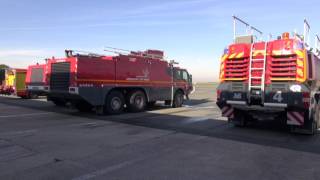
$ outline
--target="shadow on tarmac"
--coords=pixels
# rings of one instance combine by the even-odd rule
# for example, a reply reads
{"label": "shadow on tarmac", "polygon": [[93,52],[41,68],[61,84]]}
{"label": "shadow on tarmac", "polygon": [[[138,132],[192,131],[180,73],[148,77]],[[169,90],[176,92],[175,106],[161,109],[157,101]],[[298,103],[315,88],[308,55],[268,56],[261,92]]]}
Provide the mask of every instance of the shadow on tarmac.
{"label": "shadow on tarmac", "polygon": [[[249,124],[248,127],[242,128],[237,128],[223,120],[219,119],[214,119],[210,117],[205,117],[201,119],[193,119],[189,117],[173,115],[176,113],[181,113],[190,111],[190,108],[184,108],[178,109],[172,113],[162,114],[150,111],[139,113],[126,113],[119,115],[107,116],[98,116],[93,113],[82,113],[63,107],[55,107],[53,104],[43,101],[25,100],[5,97],[0,97],[0,103],[7,105],[50,112],[60,113],[77,117],[86,117],[84,118],[120,123],[157,129],[174,131],[177,133],[183,133],[203,136],[222,139],[255,144],[265,146],[269,146],[293,150],[320,154],[320,138],[319,134],[314,136],[306,135],[293,134],[288,131],[287,127],[282,125],[277,120],[271,121],[265,121]],[[153,110],[165,109],[168,107],[162,106],[156,106]],[[201,104],[200,102],[206,103],[206,100],[201,101],[197,100],[194,102]],[[192,99],[190,103],[192,104]]]}

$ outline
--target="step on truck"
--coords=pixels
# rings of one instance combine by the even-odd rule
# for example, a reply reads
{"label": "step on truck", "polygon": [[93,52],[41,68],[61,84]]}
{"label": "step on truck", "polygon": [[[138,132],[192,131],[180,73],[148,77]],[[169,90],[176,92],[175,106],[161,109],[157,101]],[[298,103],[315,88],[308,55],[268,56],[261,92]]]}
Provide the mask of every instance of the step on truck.
{"label": "step on truck", "polygon": [[49,88],[48,99],[57,105],[64,105],[69,102],[80,111],[89,111],[93,109],[99,114],[120,114],[125,108],[132,112],[138,112],[142,111],[148,106],[153,106],[158,101],[164,101],[166,105],[170,105],[173,107],[181,107],[185,99],[192,90],[192,77],[187,70],[178,67],[174,61],[168,62],[164,59],[164,52],[156,50],[148,50],[144,52],[127,52],[129,53],[117,52],[117,56],[107,56],[83,52],[77,53],[66,49],[66,57],[61,59],[53,58],[48,60],[49,84]]}
{"label": "step on truck", "polygon": [[25,69],[18,69],[9,68],[5,69],[1,69],[0,72],[0,94],[7,95],[13,95],[18,96],[24,98],[29,98],[26,88],[25,82],[26,78],[26,74],[27,70]]}
{"label": "step on truck", "polygon": [[37,64],[33,65],[30,65],[28,68],[26,76],[26,85],[29,97],[36,98],[39,96],[45,96],[47,93],[49,89],[48,90],[47,77],[47,64]]}
{"label": "step on truck", "polygon": [[[281,121],[289,126],[292,132],[301,133],[314,134],[319,127],[319,96],[320,81],[319,36],[316,37],[315,47],[311,48],[309,44],[309,38],[310,26],[306,20],[304,23],[304,34],[300,35],[295,32],[291,38],[289,33],[284,33],[274,40],[270,37],[268,41],[257,40],[257,36],[252,35],[256,32],[262,36],[262,32],[240,19],[234,16],[234,42],[225,49],[221,59],[220,74],[220,83],[217,89],[217,104],[222,111],[222,115],[237,126],[245,126],[249,121],[266,120],[277,120]],[[239,22],[245,25],[248,33],[243,36],[236,35],[236,27]]]}

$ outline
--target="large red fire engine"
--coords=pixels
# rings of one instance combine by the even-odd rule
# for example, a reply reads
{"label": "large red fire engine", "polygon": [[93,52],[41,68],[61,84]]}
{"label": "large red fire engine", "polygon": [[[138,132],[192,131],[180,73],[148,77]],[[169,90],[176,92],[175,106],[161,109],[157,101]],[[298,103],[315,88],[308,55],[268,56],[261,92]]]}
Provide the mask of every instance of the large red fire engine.
{"label": "large red fire engine", "polygon": [[157,101],[164,101],[174,107],[178,107],[182,106],[184,98],[188,96],[192,89],[192,80],[191,76],[186,70],[174,66],[174,63],[170,63],[164,60],[162,51],[154,50],[148,50],[144,52],[131,52],[125,55],[121,53],[116,56],[108,56],[93,54],[76,54],[72,51],[66,50],[66,58],[61,59],[53,58],[48,60],[49,84],[49,90],[48,99],[58,105],[63,105],[67,102],[71,102],[75,107],[81,111],[87,111],[93,108],[99,114],[118,114],[126,107],[132,112],[136,112],[143,111],[147,105],[152,105]]}
{"label": "large red fire engine", "polygon": [[[276,40],[264,41],[255,41],[252,34],[244,36],[236,36],[236,30],[234,34],[234,43],[230,45],[225,51],[221,59],[220,76],[220,84],[217,90],[217,104],[220,108],[223,116],[229,118],[229,120],[239,126],[244,126],[249,121],[264,119],[278,119],[285,120],[286,124],[290,126],[293,132],[310,133],[312,135],[319,126],[319,96],[320,78],[319,37],[316,38],[316,47],[312,49],[308,44],[310,27],[307,21],[305,21],[305,32],[303,36],[296,34],[291,38],[289,33],[285,33]],[[234,23],[240,21],[250,28],[251,33],[253,30],[259,31],[237,17],[234,17]]]}

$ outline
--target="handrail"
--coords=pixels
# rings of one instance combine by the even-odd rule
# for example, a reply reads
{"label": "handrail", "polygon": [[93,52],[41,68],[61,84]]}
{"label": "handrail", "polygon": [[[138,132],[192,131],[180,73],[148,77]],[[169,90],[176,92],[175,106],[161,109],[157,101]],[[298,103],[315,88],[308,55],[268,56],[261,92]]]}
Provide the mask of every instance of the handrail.
{"label": "handrail", "polygon": [[[235,42],[237,34],[236,30],[237,31],[236,25],[237,27],[237,21],[245,25],[246,27],[246,32],[248,36],[248,34],[251,35],[253,34],[253,31],[255,31],[259,33],[262,39],[263,32],[256,28],[250,25],[250,24],[239,18],[234,15],[231,17],[233,17],[233,21],[234,37],[234,42]],[[250,30],[249,34],[248,31],[248,30]]]}
{"label": "handrail", "polygon": [[315,50],[316,55],[320,55],[320,38],[317,34],[315,37],[315,48],[314,46]]}
{"label": "handrail", "polygon": [[303,41],[306,47],[309,47],[310,37],[310,31],[311,27],[310,25],[306,19],[304,19],[304,32]]}

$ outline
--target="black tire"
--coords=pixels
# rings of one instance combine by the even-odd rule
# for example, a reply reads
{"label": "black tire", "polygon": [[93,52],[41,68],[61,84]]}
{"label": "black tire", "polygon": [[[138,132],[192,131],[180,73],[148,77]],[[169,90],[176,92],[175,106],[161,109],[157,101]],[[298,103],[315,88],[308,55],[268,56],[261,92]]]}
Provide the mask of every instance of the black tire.
{"label": "black tire", "polygon": [[175,94],[172,106],[173,108],[177,108],[182,107],[182,106],[184,102],[184,95],[181,91],[177,91]]}
{"label": "black tire", "polygon": [[61,107],[66,106],[66,104],[67,102],[63,100],[57,99],[52,99],[52,101],[56,106],[60,106]]}
{"label": "black tire", "polygon": [[119,114],[123,112],[125,102],[123,94],[119,91],[113,91],[109,93],[106,98],[104,108],[104,113],[107,114]]}
{"label": "black tire", "polygon": [[79,102],[78,101],[75,105],[75,108],[79,110],[81,112],[91,112],[93,108],[93,106],[87,102],[83,101]]}
{"label": "black tire", "polygon": [[136,90],[129,93],[127,97],[127,106],[129,111],[132,112],[140,112],[145,110],[147,103],[147,99],[144,92],[140,90]]}
{"label": "black tire", "polygon": [[307,123],[308,129],[310,130],[310,134],[313,135],[317,133],[319,127],[320,115],[320,109],[319,105],[316,105],[314,110],[313,113],[312,119],[311,119],[309,123]]}
{"label": "black tire", "polygon": [[156,105],[156,101],[151,101],[147,103],[147,107],[151,108],[154,107],[155,103]]}
{"label": "black tire", "polygon": [[230,120],[234,125],[236,127],[246,127],[247,125],[247,121],[246,117],[247,117],[245,113],[239,110],[235,110],[234,113],[234,118],[231,118]]}
{"label": "black tire", "polygon": [[166,106],[171,106],[171,100],[166,100],[165,103]]}
{"label": "black tire", "polygon": [[33,99],[38,99],[40,97],[36,94],[34,94],[30,93],[28,98]]}

